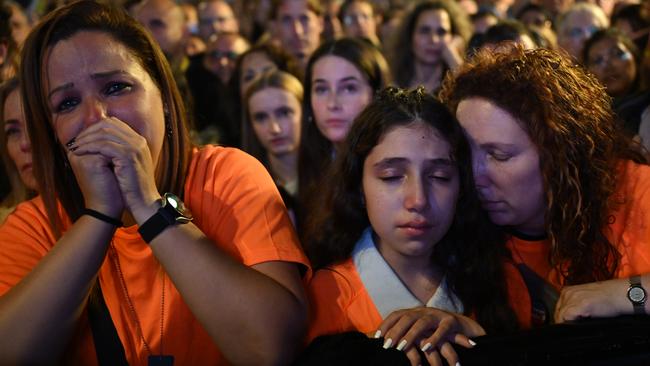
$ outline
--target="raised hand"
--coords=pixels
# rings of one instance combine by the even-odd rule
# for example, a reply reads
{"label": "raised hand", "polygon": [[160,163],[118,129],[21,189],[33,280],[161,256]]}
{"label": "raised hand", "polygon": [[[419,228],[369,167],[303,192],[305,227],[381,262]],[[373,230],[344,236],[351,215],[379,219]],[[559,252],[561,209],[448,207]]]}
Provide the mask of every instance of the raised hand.
{"label": "raised hand", "polygon": [[68,147],[67,157],[70,165],[84,198],[85,207],[92,209],[114,218],[119,218],[124,210],[124,205],[121,192],[113,170],[113,164],[110,158],[97,153],[77,154],[75,140],[66,143]]}
{"label": "raised hand", "polygon": [[462,38],[458,36],[454,36],[450,41],[443,41],[441,48],[442,52],[442,56],[446,64],[451,70],[455,69],[463,63],[464,42]]}
{"label": "raised hand", "polygon": [[98,156],[110,163],[111,170],[119,188],[120,197],[125,207],[135,216],[137,211],[144,209],[160,198],[155,181],[155,168],[147,141],[127,124],[114,117],[108,117],[84,129],[75,139],[71,148],[71,153],[77,157]]}

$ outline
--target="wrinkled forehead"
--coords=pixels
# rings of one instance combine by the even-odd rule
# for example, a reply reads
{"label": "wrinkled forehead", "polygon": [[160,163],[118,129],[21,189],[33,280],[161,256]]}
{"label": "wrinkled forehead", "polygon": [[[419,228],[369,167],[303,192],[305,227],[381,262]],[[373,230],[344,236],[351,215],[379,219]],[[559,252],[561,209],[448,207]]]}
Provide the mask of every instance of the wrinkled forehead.
{"label": "wrinkled forehead", "polygon": [[69,82],[74,78],[84,74],[92,74],[117,70],[129,71],[137,75],[147,76],[154,79],[148,72],[135,52],[106,32],[98,31],[79,31],[68,37],[57,41],[48,46],[44,55],[42,67],[42,82],[45,91]]}

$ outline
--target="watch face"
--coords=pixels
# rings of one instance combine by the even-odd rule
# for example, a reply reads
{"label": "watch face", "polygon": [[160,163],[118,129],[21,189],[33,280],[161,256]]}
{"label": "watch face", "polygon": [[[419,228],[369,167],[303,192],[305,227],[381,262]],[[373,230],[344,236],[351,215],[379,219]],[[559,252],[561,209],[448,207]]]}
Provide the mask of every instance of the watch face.
{"label": "watch face", "polygon": [[629,289],[628,294],[629,297],[631,301],[637,303],[641,303],[645,301],[646,295],[646,294],[643,288],[636,286],[634,286]]}
{"label": "watch face", "polygon": [[190,211],[179,198],[175,194],[167,193],[163,196],[166,202],[169,206],[173,207],[177,214],[175,220],[181,223],[186,223],[192,220],[192,215]]}

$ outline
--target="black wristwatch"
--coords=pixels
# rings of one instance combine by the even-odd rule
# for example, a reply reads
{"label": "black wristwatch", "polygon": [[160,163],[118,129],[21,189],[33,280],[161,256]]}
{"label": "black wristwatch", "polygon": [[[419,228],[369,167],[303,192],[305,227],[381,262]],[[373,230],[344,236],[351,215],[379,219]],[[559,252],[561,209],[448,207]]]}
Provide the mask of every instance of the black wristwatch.
{"label": "black wristwatch", "polygon": [[646,314],[645,308],[645,304],[647,299],[647,293],[641,283],[641,279],[639,275],[635,276],[630,276],[629,281],[630,285],[627,292],[627,297],[633,305],[634,310],[634,314]]}
{"label": "black wristwatch", "polygon": [[161,206],[154,215],[153,215],[142,224],[138,229],[138,231],[145,242],[149,243],[158,235],[168,227],[172,225],[189,223],[193,218],[191,212],[177,196],[171,193],[165,193],[161,201]]}

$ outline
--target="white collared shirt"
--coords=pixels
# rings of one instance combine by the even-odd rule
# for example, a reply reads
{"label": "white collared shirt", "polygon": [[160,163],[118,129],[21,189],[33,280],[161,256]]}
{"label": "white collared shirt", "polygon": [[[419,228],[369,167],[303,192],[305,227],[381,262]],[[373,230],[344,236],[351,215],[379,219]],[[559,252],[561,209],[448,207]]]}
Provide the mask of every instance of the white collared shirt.
{"label": "white collared shirt", "polygon": [[449,290],[445,276],[441,281],[439,287],[426,304],[417,299],[402,282],[377,249],[372,237],[372,228],[367,228],[355,246],[352,254],[352,258],[357,271],[369,295],[383,319],[396,310],[406,309],[425,306],[456,313],[462,313],[464,309],[460,300]]}

